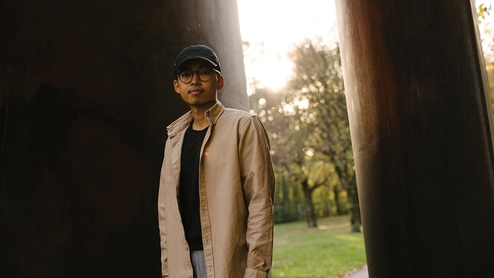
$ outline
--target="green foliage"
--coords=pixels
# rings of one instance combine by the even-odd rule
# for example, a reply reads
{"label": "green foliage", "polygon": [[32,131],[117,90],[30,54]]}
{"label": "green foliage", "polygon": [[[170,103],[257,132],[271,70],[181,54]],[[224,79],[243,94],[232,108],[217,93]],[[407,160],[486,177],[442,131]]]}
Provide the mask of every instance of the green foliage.
{"label": "green foliage", "polygon": [[297,161],[296,166],[302,165],[311,170],[302,173],[307,175],[312,189],[322,185],[330,186],[331,180],[336,179],[347,194],[352,222],[356,224],[352,229],[356,231],[360,230],[360,213],[357,192],[350,132],[342,74],[339,45],[331,46],[322,45],[321,40],[307,40],[295,47],[291,56],[294,62],[294,76],[287,85],[283,106],[291,109],[285,109],[285,115],[291,119],[289,128],[303,135],[298,137],[300,141],[286,143],[282,146],[301,147],[305,155],[294,158],[289,156],[284,156],[290,161]]}
{"label": "green foliage", "polygon": [[493,62],[489,64],[488,63],[486,67],[488,80],[488,85],[490,90],[490,94],[492,109],[494,113],[494,62]]}
{"label": "green foliage", "polygon": [[[330,47],[323,45],[318,41],[307,41],[296,46],[290,56],[294,63],[294,75],[282,92],[273,92],[266,89],[257,89],[250,97],[252,112],[257,114],[263,122],[270,136],[273,160],[278,177],[283,177],[284,183],[277,186],[285,191],[297,192],[297,200],[283,192],[277,192],[276,207],[275,211],[277,223],[298,220],[301,213],[297,206],[298,202],[304,204],[303,216],[307,219],[309,227],[316,216],[336,215],[350,212],[357,227],[361,227],[355,176],[353,165],[353,157],[344,90],[339,49],[337,45]],[[332,205],[330,210],[327,205],[330,200]]]}
{"label": "green foliage", "polygon": [[[291,222],[305,219],[305,206],[303,194],[299,184],[283,174],[277,174],[276,178],[275,197],[275,209],[274,211],[276,224]],[[331,187],[323,186],[318,188],[313,192],[314,212],[317,217],[324,217],[340,215],[348,215],[348,201],[346,197],[346,192],[341,190],[335,198],[334,186],[340,186],[335,180],[335,185],[329,186]]]}
{"label": "green foliage", "polygon": [[298,208],[299,204],[303,203],[303,198],[300,189],[299,185],[293,181],[289,179],[283,174],[278,174],[276,178],[277,183],[275,189],[275,209],[274,213],[275,217],[275,223],[283,223],[296,221],[300,219]]}
{"label": "green foliage", "polygon": [[480,35],[484,58],[486,65],[486,69],[491,102],[492,106],[492,110],[494,111],[494,15],[492,11],[494,5],[491,0],[476,0],[475,3],[477,9],[479,24]]}
{"label": "green foliage", "polygon": [[284,277],[341,277],[347,272],[354,269],[362,267],[366,263],[365,250],[362,233],[348,233],[350,225],[347,217],[340,217],[336,218],[327,218],[319,221],[319,227],[316,229],[307,229],[303,222],[275,225],[274,249],[272,275],[273,278]]}
{"label": "green foliage", "polygon": [[481,42],[485,58],[490,62],[494,62],[494,15],[492,10],[494,6],[491,0],[476,0],[475,3],[477,11],[478,16],[478,20],[480,35]]}

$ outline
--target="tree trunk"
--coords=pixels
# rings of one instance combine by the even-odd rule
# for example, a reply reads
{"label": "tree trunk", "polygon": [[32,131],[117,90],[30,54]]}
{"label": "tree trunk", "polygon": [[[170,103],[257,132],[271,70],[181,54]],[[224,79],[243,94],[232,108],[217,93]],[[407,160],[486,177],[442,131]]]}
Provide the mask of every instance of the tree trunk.
{"label": "tree trunk", "polygon": [[309,187],[308,180],[306,179],[302,182],[302,186],[305,199],[306,207],[306,220],[308,228],[316,228],[317,226],[316,218],[314,212],[312,197],[312,194],[313,190]]}
{"label": "tree trunk", "polygon": [[339,185],[335,185],[333,188],[335,204],[336,204],[336,215],[342,215],[342,210],[339,198],[340,198],[339,195],[341,191],[341,187]]}
{"label": "tree trunk", "polygon": [[[344,185],[345,188],[347,188],[347,194],[349,206],[349,210],[351,226],[351,232],[361,232],[361,226],[362,226],[360,210],[358,198],[357,190],[356,186],[352,186]],[[346,183],[346,181],[341,180],[342,183]]]}
{"label": "tree trunk", "polygon": [[348,199],[349,206],[349,210],[351,226],[351,232],[361,232],[361,225],[362,225],[358,195],[357,185],[356,184],[355,179],[352,179],[352,182],[348,182],[344,175],[343,171],[340,167],[336,166],[335,169],[339,177],[341,183],[344,189],[346,190]]}

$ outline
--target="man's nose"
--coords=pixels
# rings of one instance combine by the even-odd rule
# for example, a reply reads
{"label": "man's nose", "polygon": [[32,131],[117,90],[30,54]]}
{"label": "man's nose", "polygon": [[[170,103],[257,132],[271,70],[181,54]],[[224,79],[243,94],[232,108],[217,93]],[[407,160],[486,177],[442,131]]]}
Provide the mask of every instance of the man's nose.
{"label": "man's nose", "polygon": [[196,72],[192,72],[192,78],[191,83],[200,83],[201,81],[199,77],[199,73],[197,70]]}

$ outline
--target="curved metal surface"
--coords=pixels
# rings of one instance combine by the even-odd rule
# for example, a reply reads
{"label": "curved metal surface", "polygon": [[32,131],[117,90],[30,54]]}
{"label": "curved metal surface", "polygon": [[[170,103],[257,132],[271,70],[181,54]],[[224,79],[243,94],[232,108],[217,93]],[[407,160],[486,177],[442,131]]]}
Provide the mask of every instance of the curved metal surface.
{"label": "curved metal surface", "polygon": [[490,260],[494,255],[494,174],[493,139],[489,121],[491,111],[485,97],[482,56],[479,51],[470,1],[366,0],[337,0],[337,10],[344,75],[362,215],[369,273],[370,277],[486,277],[494,275]]}

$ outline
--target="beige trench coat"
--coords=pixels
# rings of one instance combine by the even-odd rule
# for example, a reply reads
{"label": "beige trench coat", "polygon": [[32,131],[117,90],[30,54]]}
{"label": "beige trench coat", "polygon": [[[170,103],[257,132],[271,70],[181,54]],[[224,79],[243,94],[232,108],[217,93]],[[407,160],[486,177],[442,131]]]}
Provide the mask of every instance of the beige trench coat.
{"label": "beige trench coat", "polygon": [[[205,115],[210,122],[201,151],[199,175],[200,209],[203,242],[208,278],[268,277],[272,262],[273,230],[274,221],[273,216],[274,187],[275,181],[269,149],[269,141],[266,131],[257,117],[243,111],[225,108],[219,101]],[[163,277],[181,278],[192,277],[193,272],[178,205],[178,197],[181,149],[186,128],[193,121],[190,111],[168,126],[168,139],[165,145],[165,153],[161,173],[158,202],[162,271]]]}

